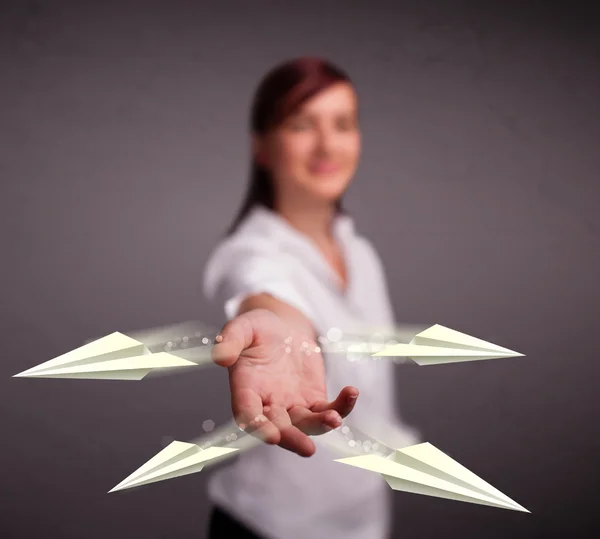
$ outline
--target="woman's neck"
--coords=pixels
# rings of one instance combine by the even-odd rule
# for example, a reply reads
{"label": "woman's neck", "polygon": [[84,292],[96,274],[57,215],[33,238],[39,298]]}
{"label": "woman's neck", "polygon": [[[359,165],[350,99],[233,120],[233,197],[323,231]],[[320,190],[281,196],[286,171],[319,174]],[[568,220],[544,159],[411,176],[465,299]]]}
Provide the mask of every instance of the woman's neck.
{"label": "woman's neck", "polygon": [[330,203],[320,203],[300,204],[292,202],[285,203],[281,201],[276,204],[275,211],[292,226],[299,231],[312,239],[318,244],[328,244],[332,239],[332,225],[336,211],[334,205]]}
{"label": "woman's neck", "polygon": [[275,211],[294,228],[313,241],[339,279],[341,288],[346,292],[348,284],[348,274],[344,254],[333,233],[332,221],[335,217],[336,209],[333,204],[307,204],[303,205],[291,203],[287,205],[280,204],[276,205]]}

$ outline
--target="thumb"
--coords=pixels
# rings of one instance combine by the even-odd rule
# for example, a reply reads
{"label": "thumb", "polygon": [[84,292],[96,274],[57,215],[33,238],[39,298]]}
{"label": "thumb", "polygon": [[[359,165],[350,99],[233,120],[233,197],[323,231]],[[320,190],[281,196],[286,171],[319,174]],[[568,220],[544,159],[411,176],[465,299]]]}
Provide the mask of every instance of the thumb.
{"label": "thumb", "polygon": [[254,334],[252,325],[248,319],[243,314],[227,322],[215,339],[215,344],[212,350],[211,357],[213,362],[220,366],[226,367],[230,367],[234,365],[238,359],[242,351],[250,347],[253,341]]}

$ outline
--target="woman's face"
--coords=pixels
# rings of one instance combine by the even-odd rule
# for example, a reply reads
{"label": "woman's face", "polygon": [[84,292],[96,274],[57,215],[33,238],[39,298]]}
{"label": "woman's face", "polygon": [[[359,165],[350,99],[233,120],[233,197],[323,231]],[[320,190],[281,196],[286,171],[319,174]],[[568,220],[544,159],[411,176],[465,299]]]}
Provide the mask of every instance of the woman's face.
{"label": "woman's face", "polygon": [[282,198],[333,203],[342,195],[348,186],[358,166],[361,144],[358,123],[357,98],[353,87],[347,83],[338,83],[324,90],[304,103],[298,111],[286,119],[282,124],[260,139],[255,140],[255,156],[259,163],[270,171],[275,183],[277,198]]}

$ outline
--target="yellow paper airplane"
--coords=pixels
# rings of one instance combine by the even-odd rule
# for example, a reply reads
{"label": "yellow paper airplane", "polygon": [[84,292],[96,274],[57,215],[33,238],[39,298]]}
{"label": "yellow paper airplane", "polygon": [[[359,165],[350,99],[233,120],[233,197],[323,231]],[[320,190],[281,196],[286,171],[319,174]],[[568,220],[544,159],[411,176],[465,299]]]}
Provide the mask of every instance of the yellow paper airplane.
{"label": "yellow paper airplane", "polygon": [[213,447],[203,449],[194,444],[178,441],[174,441],[125,479],[108,492],[113,492],[199,472],[207,465],[222,460],[239,450],[235,448]]}
{"label": "yellow paper airplane", "polygon": [[525,356],[523,354],[510,350],[437,324],[415,335],[408,344],[401,343],[385,346],[379,351],[371,355],[380,357],[384,356],[407,357],[421,366],[448,363]]}
{"label": "yellow paper airplane", "polygon": [[107,336],[89,343],[49,361],[15,375],[15,377],[99,379],[120,380],[140,380],[153,370],[197,366],[197,364],[188,360],[166,352],[151,353],[149,349],[141,342],[119,332],[115,332]]}
{"label": "yellow paper airplane", "polygon": [[524,512],[530,512],[515,502],[432,445],[426,442],[397,450],[386,457],[370,454],[338,459],[334,461],[381,474],[392,489],[412,493],[455,500]]}

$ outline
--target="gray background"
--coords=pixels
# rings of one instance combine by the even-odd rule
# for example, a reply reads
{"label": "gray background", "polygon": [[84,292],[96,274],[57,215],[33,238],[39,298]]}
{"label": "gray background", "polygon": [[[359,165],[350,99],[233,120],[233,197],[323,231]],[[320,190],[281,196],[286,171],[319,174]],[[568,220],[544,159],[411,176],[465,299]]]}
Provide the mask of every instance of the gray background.
{"label": "gray background", "polygon": [[532,511],[530,515],[396,492],[398,538],[582,537],[596,509],[598,472],[598,338],[600,207],[597,13],[572,3],[570,8],[513,2],[252,2],[3,2],[0,14],[1,339],[0,390],[0,537],[202,539],[209,510],[203,473],[109,496],[106,492],[162,448],[169,438],[188,440],[201,434],[204,419],[223,423],[230,416],[226,372],[217,369],[137,382],[111,382],[13,379],[12,375],[63,353],[96,336],[196,318],[219,325],[224,315],[201,298],[201,276],[208,254],[230,222],[245,190],[249,156],[246,128],[250,97],[260,76],[276,62],[301,54],[325,54],[353,74],[361,96],[365,149],[361,169],[346,198],[358,226],[382,253],[399,322],[440,323],[527,354],[526,358],[424,368],[399,366],[399,393],[405,416],[420,427],[428,440]]}

